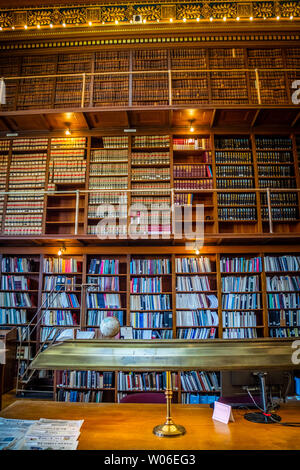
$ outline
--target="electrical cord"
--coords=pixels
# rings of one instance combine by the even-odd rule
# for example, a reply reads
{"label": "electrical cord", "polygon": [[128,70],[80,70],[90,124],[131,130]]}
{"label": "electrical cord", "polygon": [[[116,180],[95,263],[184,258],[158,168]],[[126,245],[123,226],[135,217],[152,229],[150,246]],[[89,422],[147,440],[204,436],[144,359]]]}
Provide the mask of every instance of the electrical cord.
{"label": "electrical cord", "polygon": [[[281,422],[274,418],[274,416],[270,413],[268,413],[268,418],[270,418],[274,423],[275,424],[279,424],[283,426],[292,427],[300,427],[300,422]],[[255,405],[261,412],[265,414],[265,411],[257,404],[252,396],[251,392],[247,389],[247,391],[251,399]],[[257,422],[259,422],[258,420]]]}

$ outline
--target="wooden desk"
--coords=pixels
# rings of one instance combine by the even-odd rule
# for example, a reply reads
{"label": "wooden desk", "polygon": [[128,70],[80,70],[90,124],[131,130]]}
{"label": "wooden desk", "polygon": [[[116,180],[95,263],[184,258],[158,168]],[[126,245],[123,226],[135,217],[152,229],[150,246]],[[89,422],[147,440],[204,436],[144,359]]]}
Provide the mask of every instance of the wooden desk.
{"label": "wooden desk", "polygon": [[[165,419],[166,406],[158,404],[121,404],[107,403],[93,404],[19,400],[6,408],[0,413],[1,417],[9,418],[32,419],[46,418],[59,419],[84,419],[78,446],[78,450],[207,450],[300,450],[300,437],[299,428],[284,427],[274,424],[257,424],[246,421],[243,417],[245,411],[237,410],[233,411],[235,422],[227,425],[211,420],[212,410],[206,405],[172,405],[172,415],[176,424],[184,425],[187,431],[186,435],[174,438],[160,438],[152,434],[152,430],[155,425],[163,423]],[[283,421],[300,421],[300,403],[293,405],[284,405],[278,412]]]}

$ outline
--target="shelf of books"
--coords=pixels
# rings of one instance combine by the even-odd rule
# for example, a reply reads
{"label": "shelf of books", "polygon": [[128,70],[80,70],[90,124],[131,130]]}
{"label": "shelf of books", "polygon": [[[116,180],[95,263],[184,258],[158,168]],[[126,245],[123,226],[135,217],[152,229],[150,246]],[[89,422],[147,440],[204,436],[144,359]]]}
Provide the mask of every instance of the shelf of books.
{"label": "shelf of books", "polygon": [[289,69],[286,73],[288,86],[289,90],[293,90],[293,83],[297,80],[299,79],[299,70],[298,72],[300,65],[300,48],[294,48],[293,47],[285,49],[284,54],[285,52],[285,60],[286,68]]}
{"label": "shelf of books", "polygon": [[[3,55],[0,59],[0,77],[16,77],[20,76],[21,64],[21,56],[18,57],[14,56],[5,56]],[[6,103],[1,104],[1,111],[13,110],[17,109],[17,98],[19,86],[19,80],[5,80],[6,99]]]}
{"label": "shelf of books", "polygon": [[9,173],[8,190],[10,191],[7,200],[3,233],[7,235],[42,235],[44,206],[44,193],[36,194],[36,191],[44,191],[45,187],[47,160],[48,139],[42,138],[20,138],[13,140],[12,147],[12,153]]}
{"label": "shelf of books", "polygon": [[220,372],[188,371],[190,372],[180,372],[181,391],[181,403],[186,404],[208,404],[212,403],[218,399],[220,395],[221,389],[221,376]]}
{"label": "shelf of books", "polygon": [[300,270],[300,255],[284,255],[280,256],[272,255],[264,256],[264,261],[266,280],[266,290],[268,314],[268,318],[269,336],[277,338],[288,337],[300,337],[300,278],[299,274]]}
{"label": "shelf of books", "polygon": [[62,402],[93,402],[97,403],[102,402],[115,402],[115,372],[85,371],[69,371],[56,371],[54,375],[54,400]]}
{"label": "shelf of books", "polygon": [[[146,106],[169,105],[168,71],[168,50],[155,49],[157,50],[134,50],[132,53],[132,71],[135,72],[141,71],[141,73],[134,73],[132,76],[132,105]],[[150,73],[151,70],[160,71],[164,71],[160,73],[156,72]],[[149,73],[142,73],[142,71],[146,71]]]}
{"label": "shelf of books", "polygon": [[209,136],[183,136],[175,135],[173,138],[173,170],[174,192],[174,203],[175,231],[178,234],[183,232],[183,220],[186,222],[185,231],[195,232],[195,224],[200,218],[196,209],[197,205],[203,205],[203,214],[201,214],[201,220],[204,224],[204,229],[206,233],[211,233],[216,232],[215,197],[213,193],[214,183],[212,152],[211,141]]}
{"label": "shelf of books", "polygon": [[87,286],[85,303],[86,307],[83,322],[83,326],[89,330],[98,331],[100,334],[99,328],[103,319],[107,317],[116,317],[119,321],[121,326],[126,325],[127,299],[127,256],[120,256],[110,257],[106,256],[100,257],[88,256],[87,263],[87,273],[86,280]]}
{"label": "shelf of books", "polygon": [[211,103],[236,104],[243,104],[248,102],[248,97],[247,74],[245,71],[235,70],[236,69],[245,69],[245,60],[244,49],[240,48],[208,48],[209,64],[209,68],[215,70],[220,68],[220,72],[210,72]]}
{"label": "shelf of books", "polygon": [[[122,74],[118,75],[117,72],[124,72],[129,71],[130,65],[130,53],[128,50],[124,51],[112,51],[100,51],[95,53],[95,60],[94,71],[96,75],[92,78],[93,82],[93,106],[127,106],[129,102],[129,76],[126,74]],[[111,76],[108,72],[112,72]],[[106,75],[99,75],[103,73]]]}
{"label": "shelf of books", "polygon": [[48,76],[56,74],[56,56],[46,54],[42,56],[25,56],[22,58],[21,73],[18,75],[31,77],[19,81],[17,108],[20,109],[41,109],[43,108],[48,109],[53,107],[53,93],[55,78]]}
{"label": "shelf of books", "polygon": [[[194,48],[193,49],[179,48],[179,49],[170,49],[170,58],[172,73],[172,104],[184,104],[182,103],[199,104],[209,102],[209,79],[207,73],[199,71],[199,69],[208,69],[206,49]],[[192,72],[187,72],[188,68]]]}
{"label": "shelf of books", "polygon": [[19,374],[21,375],[35,354],[35,348],[32,346],[36,340],[35,321],[33,321],[31,327],[25,326],[33,320],[38,306],[40,259],[40,255],[21,257],[1,256],[1,278],[0,301],[0,328],[17,328],[17,357],[21,358]]}
{"label": "shelf of books", "polygon": [[[146,392],[157,393],[164,393],[166,386],[166,372],[139,372],[129,371],[127,372],[118,372],[117,379],[117,399],[118,403],[126,396],[132,393]],[[174,394],[173,401],[178,401],[178,373],[172,373],[171,376],[172,389]]]}
{"label": "shelf of books", "polygon": [[182,339],[213,339],[218,337],[219,316],[218,315],[218,305],[216,262],[215,256],[203,256],[195,257],[177,256],[175,260],[176,286],[176,337]]}
{"label": "shelf of books", "polygon": [[142,135],[133,137],[131,152],[131,205],[133,206],[130,213],[130,228],[132,235],[136,237],[147,238],[148,235],[157,237],[162,236],[170,237],[171,231],[170,208],[171,204],[171,180],[170,137],[167,135]]}
{"label": "shelf of books", "polygon": [[261,274],[263,269],[261,256],[220,256],[221,299],[223,338],[227,339],[240,338],[258,338],[264,336],[264,312],[262,294],[262,283]]}
{"label": "shelf of books", "polygon": [[[258,69],[259,73],[259,82],[261,101],[264,104],[281,104],[288,103],[285,71],[275,69],[285,69],[283,51],[284,50],[276,48],[260,48],[258,49],[248,49],[247,52],[248,67],[251,69]],[[258,87],[255,71],[250,73],[250,94],[252,103],[258,103],[257,87]],[[295,69],[295,63],[291,66]]]}
{"label": "shelf of books", "polygon": [[92,137],[89,170],[89,190],[94,190],[89,194],[88,209],[88,234],[96,235],[100,238],[111,238],[122,237],[126,238],[127,234],[128,170],[128,151],[129,142],[127,136],[105,136],[101,137]]}
{"label": "shelf of books", "polygon": [[[67,138],[51,138],[48,183],[48,191],[55,191],[55,194],[48,194],[47,199],[47,203],[45,229],[45,234],[74,234],[75,228],[76,194],[73,192],[80,189],[85,190],[87,159],[87,137],[69,137]],[[85,196],[81,192],[79,200],[78,234],[82,234],[84,230],[84,208]]]}
{"label": "shelf of books", "polygon": [[[57,74],[64,75],[56,78],[55,86],[54,105],[55,108],[73,107],[80,107],[81,105],[83,85],[83,74],[88,73],[92,71],[93,57],[93,53],[85,53],[81,54],[59,54],[57,60]],[[85,79],[84,98],[83,102],[84,106],[89,106],[90,102],[90,92],[91,76],[86,74]]]}
{"label": "shelf of books", "polygon": [[38,329],[38,333],[41,343],[45,343],[46,346],[50,342],[56,337],[60,330],[67,328],[80,327],[81,307],[81,288],[83,272],[83,261],[82,256],[72,257],[68,256],[58,257],[51,256],[43,258],[43,275],[41,303],[41,322]]}
{"label": "shelf of books", "polygon": [[218,192],[218,209],[219,231],[223,233],[228,232],[258,232],[257,210],[256,193],[247,191],[243,192],[234,191],[236,189],[250,189],[255,187],[255,183],[253,159],[250,138],[247,136],[222,136],[216,135],[215,140],[216,189],[232,189],[234,192],[224,191]]}
{"label": "shelf of books", "polygon": [[[288,231],[293,232],[297,232],[300,226],[299,209],[299,200],[298,193],[290,190],[297,187],[297,181],[295,171],[292,143],[292,138],[285,136],[256,136],[256,144],[258,175],[259,188],[269,188],[270,192],[271,208],[271,216],[273,224],[273,230],[275,233]],[[269,230],[269,217],[267,196],[265,193],[261,195],[261,209],[263,228],[265,231]],[[288,191],[272,192],[273,188]]]}
{"label": "shelf of books", "polygon": [[133,329],[133,339],[171,339],[173,335],[172,267],[172,261],[171,257],[153,256],[148,257],[132,256],[130,260],[130,300],[129,304],[130,310],[130,325]]}

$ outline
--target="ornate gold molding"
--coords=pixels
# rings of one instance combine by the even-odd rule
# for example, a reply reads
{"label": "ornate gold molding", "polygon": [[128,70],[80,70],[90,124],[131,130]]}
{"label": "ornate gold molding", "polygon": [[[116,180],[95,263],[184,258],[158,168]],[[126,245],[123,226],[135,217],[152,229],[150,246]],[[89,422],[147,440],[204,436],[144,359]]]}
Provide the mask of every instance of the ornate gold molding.
{"label": "ornate gold molding", "polygon": [[23,28],[25,24],[29,27],[39,25],[43,26],[64,24],[69,25],[87,25],[91,20],[95,25],[103,23],[114,23],[116,20],[121,23],[130,23],[135,15],[140,15],[148,22],[164,21],[172,17],[174,21],[191,20],[199,19],[206,20],[212,17],[216,19],[231,18],[252,16],[259,19],[264,18],[270,19],[279,16],[283,18],[291,17],[300,19],[300,2],[296,0],[285,0],[281,1],[275,0],[258,1],[250,0],[241,1],[219,0],[213,1],[203,0],[199,2],[186,0],[183,4],[177,0],[170,1],[160,0],[155,3],[149,4],[143,1],[134,1],[118,4],[114,2],[108,2],[96,4],[80,4],[76,6],[72,5],[63,7],[48,7],[13,9],[0,9],[0,27],[5,28]]}

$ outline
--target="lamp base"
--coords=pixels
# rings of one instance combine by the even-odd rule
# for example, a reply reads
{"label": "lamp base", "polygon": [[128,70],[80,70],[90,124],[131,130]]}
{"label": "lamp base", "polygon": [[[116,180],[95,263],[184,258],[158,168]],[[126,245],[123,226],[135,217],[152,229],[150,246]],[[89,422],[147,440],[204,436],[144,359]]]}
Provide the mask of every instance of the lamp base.
{"label": "lamp base", "polygon": [[276,414],[270,413],[269,416],[264,414],[261,412],[254,412],[252,413],[246,413],[244,416],[245,419],[251,422],[265,424],[273,424],[281,421],[281,417],[280,416]]}
{"label": "lamp base", "polygon": [[164,423],[166,424],[159,425],[154,428],[153,431],[154,434],[160,437],[176,437],[182,435],[183,435],[187,432],[183,426],[174,424],[175,423],[169,424]]}

